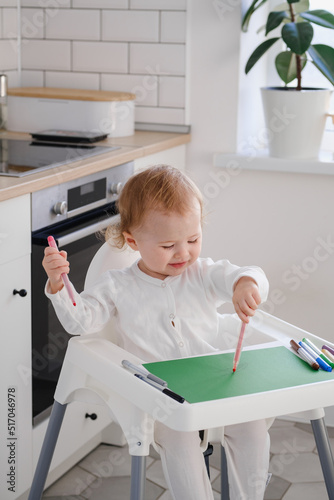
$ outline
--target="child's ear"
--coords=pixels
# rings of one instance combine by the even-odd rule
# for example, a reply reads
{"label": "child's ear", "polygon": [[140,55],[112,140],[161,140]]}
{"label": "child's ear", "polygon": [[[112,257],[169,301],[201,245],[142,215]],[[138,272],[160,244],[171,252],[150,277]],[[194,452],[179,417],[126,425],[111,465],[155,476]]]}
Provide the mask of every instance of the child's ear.
{"label": "child's ear", "polygon": [[124,231],[123,233],[122,233],[126,242],[130,248],[137,251],[138,249],[137,243],[134,237],[129,233]]}

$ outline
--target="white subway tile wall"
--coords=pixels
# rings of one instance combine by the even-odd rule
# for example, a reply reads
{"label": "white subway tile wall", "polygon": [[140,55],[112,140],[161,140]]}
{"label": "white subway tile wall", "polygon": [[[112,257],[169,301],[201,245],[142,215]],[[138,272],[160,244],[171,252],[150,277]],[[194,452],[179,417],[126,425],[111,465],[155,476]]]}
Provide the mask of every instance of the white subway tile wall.
{"label": "white subway tile wall", "polygon": [[46,17],[43,9],[31,8],[22,8],[21,13],[21,35],[23,39],[27,42],[28,39],[43,39],[45,35],[45,21]]}
{"label": "white subway tile wall", "polygon": [[99,40],[101,31],[100,24],[100,10],[88,10],[60,9],[54,17],[49,16],[48,20],[45,26],[45,37],[48,39],[85,40]]}
{"label": "white subway tile wall", "polygon": [[22,68],[32,70],[60,70],[67,71],[71,70],[71,41],[69,41],[26,39],[22,41]]}
{"label": "white subway tile wall", "polygon": [[[21,0],[21,30],[22,42],[21,65],[21,85],[105,90],[126,91],[136,94],[136,122],[185,125],[186,35],[186,0]],[[17,33],[17,17],[16,0],[0,0],[0,71],[17,70],[18,59],[14,44]],[[12,77],[12,85],[16,80]]]}
{"label": "white subway tile wall", "polygon": [[17,0],[0,0],[0,7],[16,7],[17,5]]}
{"label": "white subway tile wall", "polygon": [[16,40],[8,40],[4,39],[0,41],[0,63],[1,73],[7,73],[7,70],[17,70],[17,51]]}
{"label": "white subway tile wall", "polygon": [[17,10],[13,8],[10,8],[6,9],[2,9],[2,38],[5,39],[13,39],[17,38],[18,31],[17,28]]}

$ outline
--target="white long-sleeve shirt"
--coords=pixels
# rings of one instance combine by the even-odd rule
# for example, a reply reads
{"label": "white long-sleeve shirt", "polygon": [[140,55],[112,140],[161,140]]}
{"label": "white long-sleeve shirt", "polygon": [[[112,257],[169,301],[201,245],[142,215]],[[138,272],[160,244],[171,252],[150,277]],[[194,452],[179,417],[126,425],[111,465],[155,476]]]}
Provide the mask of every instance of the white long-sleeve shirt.
{"label": "white long-sleeve shirt", "polygon": [[258,266],[239,267],[226,260],[214,262],[210,259],[199,259],[180,275],[167,277],[163,280],[151,277],[140,270],[137,262],[128,268],[120,270],[110,270],[103,274],[93,287],[76,295],[76,308],[71,302],[64,288],[55,294],[49,293],[47,283],[46,294],[52,302],[57,315],[65,330],[71,334],[82,334],[98,332],[114,315],[116,319],[116,336],[118,345],[147,362],[205,354],[216,351],[219,345],[219,337],[217,308],[226,302],[231,302],[234,285],[243,276],[248,276],[254,279],[257,283],[262,301],[266,301],[269,285],[264,273]]}

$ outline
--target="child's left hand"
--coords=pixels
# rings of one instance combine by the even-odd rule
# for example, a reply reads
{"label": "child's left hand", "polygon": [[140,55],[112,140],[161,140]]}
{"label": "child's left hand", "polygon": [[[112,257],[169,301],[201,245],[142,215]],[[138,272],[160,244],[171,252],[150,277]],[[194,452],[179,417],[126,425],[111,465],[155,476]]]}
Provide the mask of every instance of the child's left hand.
{"label": "child's left hand", "polygon": [[240,278],[235,285],[232,300],[235,310],[242,322],[249,323],[249,317],[254,315],[258,306],[261,302],[261,299],[258,287],[256,283],[252,278],[246,276]]}

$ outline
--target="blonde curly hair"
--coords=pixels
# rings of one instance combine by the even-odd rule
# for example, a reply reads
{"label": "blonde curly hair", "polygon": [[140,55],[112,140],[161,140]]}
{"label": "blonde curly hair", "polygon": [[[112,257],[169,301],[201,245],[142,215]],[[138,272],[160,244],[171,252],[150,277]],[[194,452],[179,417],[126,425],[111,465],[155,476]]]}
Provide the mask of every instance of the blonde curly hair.
{"label": "blonde curly hair", "polygon": [[149,211],[154,210],[173,212],[183,215],[192,208],[194,199],[198,199],[202,215],[203,209],[203,201],[201,193],[193,181],[178,169],[168,165],[159,164],[142,171],[134,175],[127,181],[122,190],[117,203],[119,214],[119,221],[109,226],[105,233],[105,241],[112,239],[115,246],[120,249],[124,247],[126,243],[122,232],[129,232],[140,227]]}

